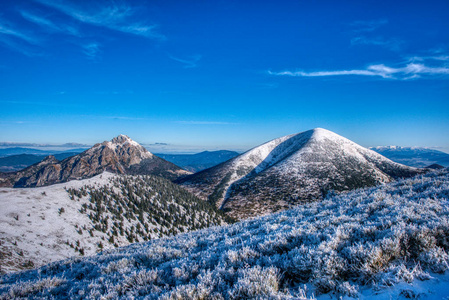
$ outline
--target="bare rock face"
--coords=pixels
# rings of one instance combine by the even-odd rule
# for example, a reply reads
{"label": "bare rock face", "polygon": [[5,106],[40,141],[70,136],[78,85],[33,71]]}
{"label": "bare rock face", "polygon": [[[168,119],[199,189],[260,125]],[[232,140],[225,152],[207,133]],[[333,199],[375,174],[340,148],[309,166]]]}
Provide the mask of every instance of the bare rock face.
{"label": "bare rock face", "polygon": [[289,208],[298,204],[323,199],[327,193],[344,191],[386,183],[401,177],[407,177],[426,172],[426,170],[405,166],[392,161],[347,139],[325,129],[319,128],[275,139],[252,149],[232,159],[217,166],[178,180],[179,183],[198,196],[213,203],[218,207],[226,210],[231,217],[242,218],[253,217]]}
{"label": "bare rock face", "polygon": [[156,156],[149,152],[142,146],[125,135],[121,135],[111,140],[96,144],[91,148],[79,154],[60,161],[56,160],[54,156],[48,156],[42,161],[23,170],[12,173],[4,173],[0,175],[0,186],[29,187],[43,186],[67,181],[75,179],[82,179],[92,177],[105,171],[108,171],[119,174],[128,174],[143,175],[147,174],[156,175],[173,180],[181,176],[189,174],[189,172],[183,170],[179,167]]}

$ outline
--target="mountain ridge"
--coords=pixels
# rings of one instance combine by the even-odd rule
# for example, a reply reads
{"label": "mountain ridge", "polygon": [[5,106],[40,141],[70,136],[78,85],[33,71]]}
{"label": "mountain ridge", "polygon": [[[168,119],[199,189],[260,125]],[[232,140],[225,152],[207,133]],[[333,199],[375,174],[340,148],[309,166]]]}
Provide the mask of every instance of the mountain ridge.
{"label": "mountain ridge", "polygon": [[230,210],[230,214],[234,217],[248,217],[284,209],[298,203],[317,200],[324,197],[326,193],[332,190],[341,191],[389,182],[395,178],[411,176],[425,171],[393,162],[382,156],[330,131],[320,128],[310,130],[277,138],[256,147],[222,164],[178,180],[179,183],[198,196],[216,204],[220,208]]}
{"label": "mountain ridge", "polygon": [[120,135],[109,141],[105,141],[97,144],[81,153],[63,160],[59,161],[52,155],[48,156],[42,161],[18,172],[8,173],[0,173],[0,186],[29,187],[41,186],[68,181],[74,179],[80,179],[92,177],[105,171],[121,174],[144,175],[157,175],[172,180],[189,173],[181,168],[154,155],[142,146],[125,135]]}

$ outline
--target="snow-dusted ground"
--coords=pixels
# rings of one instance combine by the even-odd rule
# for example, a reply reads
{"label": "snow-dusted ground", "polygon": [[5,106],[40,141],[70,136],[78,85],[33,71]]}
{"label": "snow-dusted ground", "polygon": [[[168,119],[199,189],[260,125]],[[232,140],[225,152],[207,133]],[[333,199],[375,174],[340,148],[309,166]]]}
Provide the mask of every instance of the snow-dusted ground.
{"label": "snow-dusted ground", "polygon": [[448,299],[449,267],[449,172],[444,170],[376,187],[328,197],[320,203],[312,203],[279,213],[243,221],[229,226],[215,227],[107,251],[95,256],[67,260],[45,266],[37,270],[3,276],[0,280],[0,299],[29,298],[113,299],[117,298],[136,299],[292,299],[351,299]]}
{"label": "snow-dusted ground", "polygon": [[[65,242],[75,243],[79,241],[79,247],[84,247],[86,255],[91,255],[97,252],[97,244],[104,238],[104,234],[98,233],[93,237],[79,234],[76,227],[81,228],[91,225],[91,221],[86,214],[79,214],[83,201],[71,201],[65,188],[73,188],[78,189],[87,184],[98,187],[108,184],[109,179],[117,175],[106,172],[93,178],[82,180],[77,180],[45,187],[31,188],[0,188],[0,252],[2,253],[0,271],[5,272],[21,269],[23,264],[39,266],[54,261],[74,256],[79,254]],[[59,213],[62,207],[64,212]]]}
{"label": "snow-dusted ground", "polygon": [[36,188],[0,188],[0,274],[40,266],[47,263],[74,256],[95,254],[99,251],[127,245],[133,242],[145,241],[218,224],[226,224],[224,215],[212,206],[197,198],[167,180],[153,176],[116,175],[106,172],[93,178]]}

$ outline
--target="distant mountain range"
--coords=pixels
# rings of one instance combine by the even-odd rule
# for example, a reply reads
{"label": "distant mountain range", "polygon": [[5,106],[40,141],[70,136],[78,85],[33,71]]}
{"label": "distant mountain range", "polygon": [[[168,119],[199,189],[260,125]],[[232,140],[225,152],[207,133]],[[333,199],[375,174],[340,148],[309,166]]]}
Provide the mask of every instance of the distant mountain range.
{"label": "distant mountain range", "polygon": [[[9,172],[18,171],[30,166],[41,161],[48,155],[54,155],[57,160],[62,160],[68,157],[73,156],[86,150],[87,149],[72,149],[65,152],[60,151],[40,150],[29,148],[9,148],[5,149],[0,149],[0,172]],[[239,153],[234,151],[222,150],[217,151],[206,151],[194,154],[171,154],[155,153],[155,155],[164,159],[186,170],[194,173],[211,167],[237,156]]]}
{"label": "distant mountain range", "polygon": [[429,166],[433,164],[437,164],[445,167],[449,167],[449,154],[441,151],[426,148],[418,147],[410,147],[388,146],[371,147],[370,149],[396,162],[406,165],[416,167],[425,167]]}
{"label": "distant mountain range", "polygon": [[234,151],[222,150],[217,151],[206,151],[194,154],[164,154],[160,153],[154,154],[181,167],[186,170],[190,171],[194,173],[212,167],[230,159],[235,157],[240,154]]}
{"label": "distant mountain range", "polygon": [[254,148],[222,164],[180,179],[177,182],[201,198],[207,200],[225,210],[232,216],[238,218],[245,218],[269,213],[285,209],[296,204],[322,199],[329,191],[344,191],[389,182],[396,178],[412,176],[426,171],[424,170],[406,166],[392,161],[375,152],[358,145],[351,141],[325,129],[318,128],[300,133],[286,136],[276,139]]}
{"label": "distant mountain range", "polygon": [[11,148],[0,148],[0,158],[15,155],[27,154],[34,155],[53,155],[65,153],[80,153],[88,149],[89,148],[78,148],[61,151],[62,150],[45,150],[30,148],[17,147],[13,147]]}
{"label": "distant mountain range", "polygon": [[[11,155],[3,157],[0,157],[0,172],[12,172],[21,170],[29,166],[37,163],[45,159],[48,155],[24,154],[20,154],[16,155]],[[63,152],[65,153],[54,154],[55,158],[60,161],[64,159],[78,154],[80,152]]]}
{"label": "distant mountain range", "polygon": [[68,181],[74,179],[78,179],[89,178],[105,171],[121,174],[144,175],[157,175],[172,180],[191,173],[165,160],[154,155],[136,142],[124,135],[120,135],[110,141],[106,141],[95,145],[91,148],[77,155],[59,161],[53,156],[49,156],[40,162],[20,171],[8,173],[0,173],[0,186],[19,187],[32,187],[41,186]]}

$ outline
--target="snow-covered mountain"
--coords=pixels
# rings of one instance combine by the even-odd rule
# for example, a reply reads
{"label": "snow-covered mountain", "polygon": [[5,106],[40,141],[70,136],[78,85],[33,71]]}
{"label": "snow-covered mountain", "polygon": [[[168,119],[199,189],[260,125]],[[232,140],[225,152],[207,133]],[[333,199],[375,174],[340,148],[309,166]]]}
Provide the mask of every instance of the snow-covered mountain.
{"label": "snow-covered mountain", "polygon": [[119,175],[105,172],[89,179],[78,180],[36,188],[0,188],[0,273],[15,271],[40,266],[46,263],[74,256],[91,255],[102,250],[163,237],[214,225],[225,224],[226,217],[214,207],[195,197],[180,187],[161,177],[146,175]]}
{"label": "snow-covered mountain", "polygon": [[0,174],[0,186],[29,187],[42,186],[78,179],[88,178],[107,171],[119,174],[141,174],[145,175],[149,174],[161,176],[172,180],[189,173],[179,167],[156,156],[151,153],[142,146],[125,135],[120,135],[111,140],[96,144],[91,148],[79,154],[60,161],[53,156],[49,156],[40,162],[18,172]]}
{"label": "snow-covered mountain", "polygon": [[311,203],[278,213],[243,221],[229,226],[220,226],[106,251],[98,255],[84,258],[76,258],[50,264],[39,269],[0,277],[0,299],[212,299],[328,299],[398,300],[403,299],[446,299],[449,294],[449,202],[449,173],[445,170],[366,189],[331,196],[320,202]]}
{"label": "snow-covered mountain", "polygon": [[318,128],[311,130],[278,138],[254,148],[230,160],[219,165],[179,180],[178,182],[201,198],[214,203],[219,207],[228,211],[231,216],[239,218],[246,218],[284,209],[296,204],[320,199],[330,191],[344,191],[389,182],[396,178],[412,176],[425,171],[420,169],[409,167],[393,162],[379,154],[325,129]]}
{"label": "snow-covered mountain", "polygon": [[432,149],[421,147],[412,147],[390,146],[380,146],[376,147],[371,147],[370,149],[396,162],[406,165],[416,167],[426,167],[431,165],[436,164],[440,165],[444,167],[449,167],[449,154],[444,152]]}

